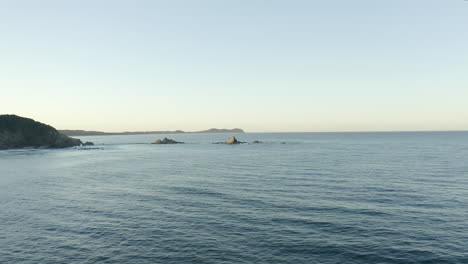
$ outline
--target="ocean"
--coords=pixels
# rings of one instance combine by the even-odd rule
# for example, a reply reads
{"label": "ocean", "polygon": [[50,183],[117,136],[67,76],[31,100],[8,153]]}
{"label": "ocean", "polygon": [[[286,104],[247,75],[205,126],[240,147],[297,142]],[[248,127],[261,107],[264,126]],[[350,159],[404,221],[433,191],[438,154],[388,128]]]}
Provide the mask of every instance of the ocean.
{"label": "ocean", "polygon": [[[264,144],[218,145],[210,143],[226,140],[231,134],[142,135],[78,137],[84,141],[93,141],[97,145],[89,149],[83,148],[50,150],[38,149],[0,151],[0,263],[221,263],[468,263],[468,132],[383,132],[375,133],[251,133],[234,135],[241,141],[261,140]],[[178,145],[153,145],[147,144],[165,136],[186,143]]]}

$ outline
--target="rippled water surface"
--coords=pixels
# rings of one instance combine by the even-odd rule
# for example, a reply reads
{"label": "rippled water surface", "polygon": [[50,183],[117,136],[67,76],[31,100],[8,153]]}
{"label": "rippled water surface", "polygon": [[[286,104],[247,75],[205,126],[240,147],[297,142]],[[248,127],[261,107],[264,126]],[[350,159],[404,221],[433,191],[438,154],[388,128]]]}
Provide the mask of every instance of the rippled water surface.
{"label": "rippled water surface", "polygon": [[94,141],[99,149],[29,150],[0,151],[0,263],[323,263],[468,263],[468,132],[414,132],[410,133],[290,133],[237,135],[243,141],[262,140],[265,144],[215,145],[210,142],[226,140],[229,135],[187,134],[166,136],[188,143],[181,145],[156,145],[146,144],[166,135],[84,137],[80,139]]}

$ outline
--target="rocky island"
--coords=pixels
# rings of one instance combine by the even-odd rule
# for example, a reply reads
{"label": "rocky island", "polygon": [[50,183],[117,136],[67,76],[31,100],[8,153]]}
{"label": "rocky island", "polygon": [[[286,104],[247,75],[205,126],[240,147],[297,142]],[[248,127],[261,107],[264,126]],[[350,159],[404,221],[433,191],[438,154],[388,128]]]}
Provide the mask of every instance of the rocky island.
{"label": "rocky island", "polygon": [[72,138],[60,133],[53,127],[36,121],[32,119],[22,117],[15,115],[0,115],[0,150],[22,148],[62,148],[78,146],[84,144],[78,139]]}
{"label": "rocky island", "polygon": [[168,139],[166,136],[165,138],[161,140],[162,139],[158,139],[154,142],[150,144],[182,144],[185,142],[174,141],[176,140]]}
{"label": "rocky island", "polygon": [[217,142],[213,144],[228,144],[230,145],[243,144],[247,142],[242,142],[237,140],[234,136],[231,136],[227,141],[223,142]]}

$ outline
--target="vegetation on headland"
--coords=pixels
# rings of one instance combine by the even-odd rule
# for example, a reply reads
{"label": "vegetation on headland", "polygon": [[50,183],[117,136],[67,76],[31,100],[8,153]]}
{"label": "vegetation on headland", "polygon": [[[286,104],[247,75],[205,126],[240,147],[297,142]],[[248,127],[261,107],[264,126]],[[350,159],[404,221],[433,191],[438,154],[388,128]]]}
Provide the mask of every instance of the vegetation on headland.
{"label": "vegetation on headland", "polygon": [[5,149],[26,148],[30,147],[39,148],[61,148],[79,146],[82,144],[81,140],[68,137],[58,131],[53,127],[36,121],[32,119],[22,117],[15,115],[0,115],[0,149]]}

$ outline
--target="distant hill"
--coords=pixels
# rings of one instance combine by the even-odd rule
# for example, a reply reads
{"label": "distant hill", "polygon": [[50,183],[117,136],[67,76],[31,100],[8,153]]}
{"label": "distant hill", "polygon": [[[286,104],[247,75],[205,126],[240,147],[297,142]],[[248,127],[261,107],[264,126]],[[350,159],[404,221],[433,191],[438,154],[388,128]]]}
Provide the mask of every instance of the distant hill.
{"label": "distant hill", "polygon": [[143,131],[137,132],[139,131],[133,132],[105,132],[97,131],[75,130],[59,130],[59,132],[65,135],[70,136],[89,136],[112,135],[129,135],[152,134],[172,134],[195,133],[246,133],[241,129],[237,128],[231,129],[219,129],[213,128],[207,130],[191,132],[186,132],[181,130],[169,131]]}
{"label": "distant hill", "polygon": [[241,129],[237,128],[231,129],[220,129],[212,128],[207,130],[195,132],[188,132],[191,133],[246,133]]}
{"label": "distant hill", "polygon": [[5,149],[26,148],[30,147],[59,148],[78,146],[83,143],[78,139],[71,138],[59,132],[53,127],[36,121],[32,119],[22,117],[15,115],[0,115],[0,149]]}

